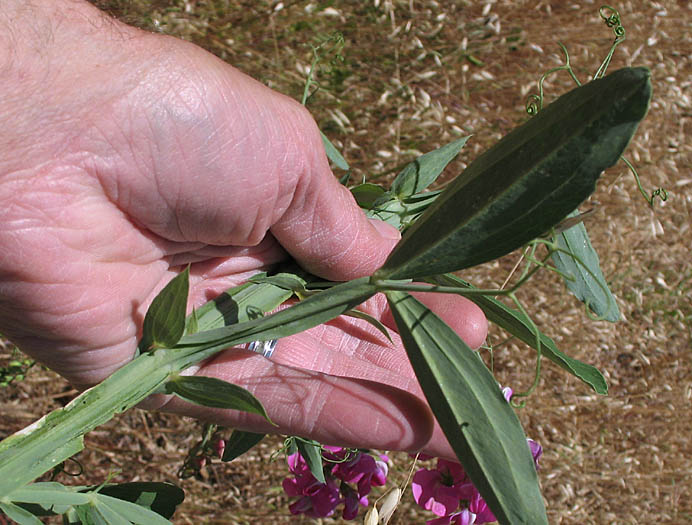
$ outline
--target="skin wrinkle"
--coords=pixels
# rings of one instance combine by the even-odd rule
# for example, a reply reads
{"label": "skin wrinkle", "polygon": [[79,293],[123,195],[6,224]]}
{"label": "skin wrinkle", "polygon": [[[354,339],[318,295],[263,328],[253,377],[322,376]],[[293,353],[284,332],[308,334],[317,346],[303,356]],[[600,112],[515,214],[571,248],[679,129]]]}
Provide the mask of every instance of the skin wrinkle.
{"label": "skin wrinkle", "polygon": [[[403,413],[423,415],[419,411],[424,406],[417,400],[417,409],[402,412],[405,402],[398,398],[399,390],[393,390],[381,401],[390,406],[389,411],[377,406],[374,401],[381,398],[372,395],[371,388],[376,384],[357,380],[347,390],[338,384],[335,378],[312,372],[289,368],[269,362],[258,356],[232,356],[227,352],[199,371],[200,375],[213,375],[234,382],[248,389],[261,400],[269,398],[276,400],[273,404],[275,414],[270,412],[270,417],[283,425],[297,425],[302,436],[315,432],[320,442],[353,445],[362,444],[364,439],[362,432],[363,425],[373,423],[368,414],[388,414],[386,428],[390,436],[388,446],[398,446],[402,443],[410,449],[417,449],[428,439],[431,422],[429,415],[425,417],[426,424],[416,425],[418,435],[414,435],[411,425],[398,419]],[[255,416],[240,412],[234,419],[236,428],[260,427],[260,431],[271,432],[276,430]],[[202,409],[204,419],[215,420],[222,419],[235,411]],[[218,364],[227,359],[233,360],[237,374],[227,375],[225,371],[232,368],[223,368]],[[172,398],[166,411],[180,412],[185,403]],[[357,424],[345,425],[345,420],[354,416],[358,419]],[[313,386],[317,377],[323,377],[319,389]],[[337,399],[341,399],[339,406],[329,406]],[[348,406],[349,410],[344,410],[343,406]],[[342,399],[339,394],[346,395]]]}
{"label": "skin wrinkle", "polygon": [[[129,29],[136,38],[115,40],[95,27],[63,17],[54,48],[46,50],[47,70],[24,46],[20,51],[30,77],[25,100],[17,97],[16,84],[10,95],[0,81],[0,96],[9,106],[0,121],[18,134],[20,156],[0,162],[4,171],[21,171],[39,187],[49,181],[46,160],[79,167],[74,176],[89,178],[87,199],[75,198],[86,188],[57,181],[70,210],[58,219],[64,230],[55,230],[49,213],[36,215],[47,226],[14,240],[35,263],[12,266],[29,273],[23,283],[4,273],[2,286],[27,314],[15,324],[5,315],[0,320],[2,331],[11,323],[12,339],[36,359],[46,362],[81,388],[103,379],[132,357],[148,304],[181,268],[170,265],[193,259],[189,306],[196,305],[286,257],[282,243],[303,266],[328,279],[347,279],[355,271],[371,273],[396,242],[369,225],[348,192],[332,176],[315,122],[302,106],[272,91],[191,44]],[[361,321],[343,319],[325,329],[321,342],[308,333],[296,335],[294,348],[281,344],[279,354],[307,356],[295,368],[274,364],[256,355],[215,358],[218,367],[204,365],[200,373],[221,376],[254,389],[280,424],[282,433],[357,443],[364,425],[378,421],[379,436],[368,432],[369,446],[422,446],[432,427],[430,412],[419,398],[401,389],[417,392],[409,371],[401,365],[406,355],[397,338],[393,347]],[[233,427],[246,420],[248,430],[278,430],[231,411],[215,411],[214,418]],[[43,0],[39,6],[47,17],[59,10],[63,0]],[[61,302],[82,312],[58,318],[49,316]],[[192,416],[213,413],[178,403],[169,406]],[[45,308],[38,302],[50,294],[61,295]],[[300,368],[311,365],[328,370],[332,376]],[[458,299],[448,299],[464,314],[469,308]],[[97,12],[84,3],[85,18]],[[55,281],[76,284],[70,292]],[[10,190],[0,177],[0,194]],[[10,134],[1,130],[1,146]],[[31,24],[31,20],[19,19],[12,24]],[[49,287],[35,283],[36,279],[49,281]]]}

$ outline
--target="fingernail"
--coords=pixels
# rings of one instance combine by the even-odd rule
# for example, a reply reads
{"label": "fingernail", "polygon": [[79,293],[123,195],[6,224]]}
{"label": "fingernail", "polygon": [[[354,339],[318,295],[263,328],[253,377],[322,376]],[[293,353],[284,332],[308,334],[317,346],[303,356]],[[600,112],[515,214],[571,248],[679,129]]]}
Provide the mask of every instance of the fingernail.
{"label": "fingernail", "polygon": [[391,240],[399,240],[401,236],[400,232],[394,227],[383,221],[376,219],[370,218],[369,221],[383,238]]}

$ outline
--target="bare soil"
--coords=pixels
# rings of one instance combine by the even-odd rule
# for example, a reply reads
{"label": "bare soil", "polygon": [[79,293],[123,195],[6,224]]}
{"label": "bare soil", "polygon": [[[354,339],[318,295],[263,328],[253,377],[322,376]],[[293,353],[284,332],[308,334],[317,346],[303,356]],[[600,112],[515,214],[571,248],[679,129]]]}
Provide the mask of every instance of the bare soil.
{"label": "bare soil", "polygon": [[[692,348],[691,343],[692,291],[692,190],[692,7],[688,1],[628,2],[617,4],[628,37],[616,51],[610,69],[639,64],[652,69],[655,99],[627,154],[638,168],[645,189],[668,189],[668,200],[649,207],[623,163],[607,171],[588,206],[597,210],[586,224],[624,318],[618,324],[590,320],[581,304],[565,292],[557,277],[545,273],[522,289],[521,299],[538,324],[568,354],[599,367],[610,384],[609,396],[600,396],[547,362],[538,389],[519,412],[527,433],[545,447],[539,474],[551,524],[595,524],[692,523]],[[598,5],[591,2],[507,1],[482,2],[417,0],[328,2],[245,0],[101,0],[96,4],[130,23],[193,41],[275,89],[299,99],[316,39],[340,30],[344,37],[343,60],[328,64],[317,74],[321,88],[307,103],[319,124],[353,166],[352,184],[366,177],[388,177],[403,163],[460,135],[474,135],[442,182],[453,177],[480,152],[526,118],[523,105],[543,72],[563,63],[558,40],[568,48],[576,75],[586,82],[609,49],[614,36],[599,17]],[[184,487],[186,498],[173,520],[179,524],[338,523],[337,519],[311,520],[290,516],[280,484],[287,471],[282,461],[269,461],[281,438],[272,439],[230,464],[213,463],[198,476],[180,481],[176,474],[187,451],[199,438],[202,424],[185,418],[133,410],[86,436],[87,449],[77,457],[84,471],[73,483],[101,483],[110,471],[116,481],[171,481]],[[76,394],[60,377],[36,365],[22,381],[0,389],[0,438],[69,401]],[[533,380],[533,352],[493,330],[489,338],[498,380],[521,391]],[[464,273],[464,277],[481,286],[500,286],[519,256],[514,254]],[[408,491],[392,523],[422,523],[433,516],[418,510]],[[546,84],[546,103],[574,85],[566,74],[558,74]],[[395,454],[392,481],[403,482],[411,462],[407,455]],[[14,355],[10,345],[0,349],[0,367]]]}

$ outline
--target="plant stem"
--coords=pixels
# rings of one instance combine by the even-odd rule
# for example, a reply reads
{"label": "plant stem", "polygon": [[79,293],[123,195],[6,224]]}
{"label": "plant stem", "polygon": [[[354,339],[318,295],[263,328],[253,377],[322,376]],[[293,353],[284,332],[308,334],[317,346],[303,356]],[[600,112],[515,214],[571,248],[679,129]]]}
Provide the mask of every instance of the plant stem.
{"label": "plant stem", "polygon": [[79,451],[83,449],[83,434],[108,421],[116,414],[133,407],[165,383],[174,367],[165,361],[171,360],[167,350],[142,355],[112,375],[100,384],[84,392],[63,408],[50,413],[35,423],[4,440],[0,445],[0,498],[30,482]]}

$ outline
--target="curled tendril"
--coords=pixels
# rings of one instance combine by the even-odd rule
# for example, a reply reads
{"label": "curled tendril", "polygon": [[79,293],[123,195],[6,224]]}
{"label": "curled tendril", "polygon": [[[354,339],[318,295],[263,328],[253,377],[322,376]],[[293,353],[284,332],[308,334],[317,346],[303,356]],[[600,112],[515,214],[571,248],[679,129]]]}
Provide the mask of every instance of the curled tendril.
{"label": "curled tendril", "polygon": [[613,8],[607,5],[602,5],[599,10],[599,14],[609,28],[620,24],[620,20],[619,13]]}
{"label": "curled tendril", "polygon": [[542,109],[544,96],[543,93],[543,85],[547,77],[552,74],[559,71],[567,71],[578,86],[581,84],[574,73],[570,63],[570,57],[566,48],[562,43],[558,42],[559,45],[563,52],[565,57],[565,63],[561,66],[556,67],[549,70],[544,73],[539,80],[539,93],[529,95],[526,105],[526,111],[529,115],[534,116]]}
{"label": "curled tendril", "polygon": [[542,102],[541,98],[536,94],[532,94],[528,97],[525,108],[528,115],[533,116],[537,114],[541,108]]}
{"label": "curled tendril", "polygon": [[638,189],[647,202],[648,202],[649,206],[653,208],[655,201],[657,197],[664,202],[668,199],[668,192],[663,188],[658,188],[649,195],[642,185],[640,178],[634,166],[630,162],[629,160],[624,157],[620,157],[627,166],[634,177],[637,185]]}
{"label": "curled tendril", "polygon": [[[605,58],[594,75],[593,79],[602,78],[605,74],[617,46],[625,40],[625,29],[622,24],[619,12],[611,6],[604,5],[599,8],[599,14],[609,28],[612,28],[615,38]],[[569,53],[563,44],[558,42],[565,55],[565,63],[561,66],[549,70],[539,78],[539,93],[529,95],[525,107],[527,114],[534,117],[542,109],[544,96],[543,89],[544,81],[549,75],[559,71],[567,71],[577,85],[582,86],[571,67]],[[650,194],[643,188],[641,181],[633,165],[626,158],[621,157],[634,176],[638,189],[652,208],[657,197],[662,201],[666,201],[669,193],[663,188],[658,188]]]}

